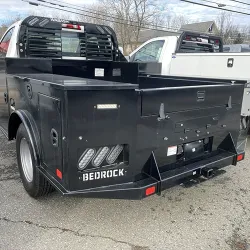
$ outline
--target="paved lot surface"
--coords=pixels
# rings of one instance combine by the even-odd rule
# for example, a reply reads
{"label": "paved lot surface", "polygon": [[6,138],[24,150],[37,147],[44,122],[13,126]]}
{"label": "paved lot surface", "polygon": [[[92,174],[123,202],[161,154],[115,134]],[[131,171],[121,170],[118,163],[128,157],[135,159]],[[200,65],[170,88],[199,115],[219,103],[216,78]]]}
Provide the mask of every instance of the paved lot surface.
{"label": "paved lot surface", "polygon": [[74,250],[83,249],[100,250],[104,249],[145,250],[151,249],[180,250],[212,249],[217,250],[250,250],[250,144],[247,150],[248,158],[236,167],[227,167],[226,172],[212,179],[190,187],[184,187],[178,186],[164,192],[161,197],[153,196],[141,201],[86,199],[79,197],[64,197],[55,192],[46,198],[35,200],[29,197],[25,192],[20,181],[15,156],[15,144],[6,142],[4,138],[0,136],[0,249],[6,250],[11,249],[26,250],[33,249],[67,249]]}

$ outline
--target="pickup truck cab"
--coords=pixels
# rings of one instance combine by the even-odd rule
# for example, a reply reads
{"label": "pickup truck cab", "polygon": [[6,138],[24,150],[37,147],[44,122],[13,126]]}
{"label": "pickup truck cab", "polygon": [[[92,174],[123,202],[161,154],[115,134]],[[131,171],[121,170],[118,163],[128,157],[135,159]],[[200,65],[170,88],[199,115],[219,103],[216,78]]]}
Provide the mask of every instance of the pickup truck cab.
{"label": "pickup truck cab", "polygon": [[202,35],[196,33],[184,32],[180,35],[154,38],[146,42],[139,47],[129,55],[129,62],[158,62],[162,64],[162,75],[171,75],[171,66],[174,60],[178,55],[182,54],[187,55],[187,54],[206,53],[206,54],[218,52],[223,52],[223,46],[221,38],[212,36]]}
{"label": "pickup truck cab", "polygon": [[[245,80],[250,80],[250,74],[248,68],[250,61],[250,54],[241,50],[242,46],[234,45],[228,46],[224,46],[225,53],[223,53],[223,45],[222,40],[218,37],[203,35],[185,32],[180,36],[159,37],[150,40],[146,42],[130,54],[129,59],[130,62],[157,62],[162,64],[161,74],[164,75],[185,76],[205,78],[213,78]],[[236,48],[240,49],[239,53],[236,53]],[[229,50],[234,53],[225,52]]]}

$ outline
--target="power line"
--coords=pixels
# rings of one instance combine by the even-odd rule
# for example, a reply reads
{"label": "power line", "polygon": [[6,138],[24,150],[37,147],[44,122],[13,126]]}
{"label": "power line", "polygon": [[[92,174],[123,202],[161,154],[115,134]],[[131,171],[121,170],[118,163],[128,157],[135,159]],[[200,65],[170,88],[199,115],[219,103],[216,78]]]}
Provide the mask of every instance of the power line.
{"label": "power line", "polygon": [[[158,25],[156,26],[164,29],[154,28],[152,28],[152,25],[143,26],[139,26],[136,24],[132,24],[138,22],[134,21],[130,21],[130,23],[127,23],[127,20],[103,14],[101,15],[104,16],[110,17],[114,19],[118,19],[126,22],[126,23],[118,21],[115,21],[101,17],[95,16],[93,16],[94,13],[95,15],[98,14],[92,11],[85,11],[85,7],[82,11],[80,6],[74,5],[72,5],[76,7],[72,7],[71,3],[70,6],[66,5],[63,5],[62,3],[66,4],[67,3],[56,0],[52,0],[54,1],[52,2],[48,0],[35,0],[36,2],[32,0],[23,0],[21,1],[27,2],[34,5],[38,5],[50,8],[59,9],[57,10],[66,11],[72,13],[89,17],[109,22],[114,23],[140,28],[166,32],[179,33],[178,28],[174,27],[170,27],[160,26]],[[185,29],[185,31],[194,32],[199,32],[200,34],[200,31],[191,30]],[[68,8],[77,10],[77,12],[69,11]],[[92,15],[85,14],[85,13],[85,12],[93,14]],[[59,2],[60,4],[56,4],[55,2]],[[84,13],[79,13],[79,11],[84,12]],[[67,8],[67,10],[65,9],[60,9],[63,8]]]}
{"label": "power line", "polygon": [[[66,2],[58,0],[37,0],[35,1],[40,2],[52,5],[52,6],[45,6],[49,8],[51,7],[58,6],[61,8],[68,8],[72,9],[86,13],[86,12],[92,14],[93,15],[99,14],[96,12],[92,12],[94,11],[90,9],[76,5],[69,4],[71,5],[69,7]],[[176,27],[170,26],[167,27],[158,25],[157,24],[157,28],[150,28],[148,24],[146,28],[148,29],[160,31],[169,32],[177,32],[178,29]],[[106,14],[102,14],[102,17],[108,17],[119,20],[123,21],[122,24],[124,25],[128,25],[136,27],[142,27],[137,25],[137,21],[131,20],[130,19],[128,24],[127,21],[127,20],[120,18],[112,16]],[[121,24],[120,22],[109,20],[111,19],[105,20],[109,22],[117,23]],[[194,32],[199,32],[200,34],[200,31],[191,30],[185,29],[185,31]],[[103,20],[105,19],[94,16],[91,16],[91,18],[94,18],[98,19]],[[131,23],[136,23],[136,25],[131,25]],[[31,2],[28,0],[24,0],[22,1]],[[61,10],[63,11],[67,11],[68,10],[62,9]],[[164,30],[157,29],[159,28],[163,28]],[[57,2],[58,4],[54,3]],[[80,13],[75,13],[78,14]],[[84,15],[87,16],[89,15]]]}
{"label": "power line", "polygon": [[[88,13],[92,15],[98,15],[98,13],[88,8],[84,8],[79,6],[70,4],[70,6],[67,5],[66,2],[61,1],[57,0],[50,1],[42,0],[35,0],[38,2],[46,3],[51,5],[56,6],[56,5],[61,8],[70,8],[79,11],[84,11],[84,13]],[[119,20],[123,22],[128,22],[128,21],[130,22],[126,24],[128,25],[132,25],[130,24],[133,23],[137,26],[138,26],[138,22],[134,20],[126,20],[122,18],[117,17],[105,14],[100,14],[103,16],[101,17],[106,17],[114,19],[119,21]],[[176,31],[179,29],[177,28],[172,26],[168,26],[167,29],[165,26],[157,25],[157,27],[164,29],[166,29]],[[93,18],[99,19],[95,16],[90,16]],[[31,2],[29,1],[24,1],[27,2]],[[111,20],[108,21],[112,22]],[[62,10],[65,11],[67,10]],[[40,3],[39,5],[41,5]],[[47,7],[49,7],[48,5]],[[85,16],[87,16],[86,14]],[[148,24],[147,26],[149,26]],[[58,3],[55,3],[56,2]]]}
{"label": "power line", "polygon": [[250,13],[242,12],[234,10],[225,9],[221,7],[217,7],[205,4],[195,2],[187,0],[179,0],[181,1],[194,4],[206,7],[217,9],[227,11],[236,13],[246,15],[250,15]]}
{"label": "power line", "polygon": [[248,3],[236,0],[230,0],[228,1],[239,3],[241,4],[250,6],[250,4]]}
{"label": "power line", "polygon": [[232,5],[228,4],[219,3],[214,1],[208,0],[199,0],[202,1],[215,4],[219,7],[229,7],[241,9],[245,10],[249,10],[250,12],[250,9],[249,9],[242,7]]}
{"label": "power line", "polygon": [[[70,4],[70,8],[73,9],[75,9],[79,11],[83,11],[87,13],[95,14],[95,15],[97,14],[98,16],[98,12],[96,10],[94,13],[94,10],[86,7],[82,7],[78,5],[72,4]],[[56,4],[53,2],[57,2],[60,7],[68,8],[67,3],[63,1],[57,0],[52,0],[52,3],[51,1],[39,0],[35,0],[41,2],[46,2],[50,4]],[[122,18],[116,17],[115,17],[111,15],[105,14],[102,13],[102,16],[111,18],[123,21],[128,21]],[[131,22],[137,23],[137,21],[133,20],[128,20]],[[158,27],[162,27],[164,26],[160,26]],[[65,4],[67,5],[64,5]]]}
{"label": "power line", "polygon": [[[72,9],[86,13],[90,13],[91,15],[95,15],[99,14],[88,8],[87,8],[72,4],[68,5],[67,4],[66,2],[58,0],[37,0],[35,1],[40,2],[52,5],[52,6],[45,6],[49,8],[51,7],[58,6],[61,8],[68,8]],[[128,25],[136,27],[142,27],[137,25],[138,22],[134,20],[127,20],[117,17],[112,16],[105,14],[101,14],[102,17],[108,17],[116,20],[120,20],[123,22],[122,23],[115,21],[109,20],[111,19],[105,20],[109,22],[117,23],[125,25]],[[149,28],[153,26],[151,25],[147,25],[147,29],[163,31],[168,32],[179,32],[177,31],[181,28],[177,28],[172,26],[164,27],[166,26],[157,25],[157,28]],[[94,16],[89,16],[92,18],[101,19],[99,20],[103,20],[105,19]],[[195,32],[201,32],[199,31],[189,30],[185,29],[186,31]],[[23,0],[21,1],[30,2],[30,0],[29,0]],[[65,11],[67,11],[68,10],[62,9],[60,10]],[[158,28],[161,28],[165,30],[161,30]],[[131,25],[131,23],[134,23],[134,25]],[[54,3],[57,2],[58,4]],[[78,14],[80,13],[75,13]],[[87,16],[89,15],[84,15]]]}
{"label": "power line", "polygon": [[[132,24],[119,22],[120,21],[114,21],[100,17],[92,16],[87,14],[76,12],[75,11],[62,9],[53,5],[51,6],[47,5],[43,3],[39,3],[28,0],[21,0],[28,3],[32,5],[39,6],[47,7],[48,8],[55,9],[68,12],[71,13],[84,16],[87,17],[98,19],[104,21],[111,22],[123,25],[126,25],[138,28],[148,29],[158,31],[169,32],[178,33],[175,31],[167,30],[167,27],[166,30],[160,29],[152,28],[145,26],[140,26]],[[42,0],[42,2],[47,2],[44,0]]]}
{"label": "power line", "polygon": [[[56,4],[49,5],[47,5],[51,3],[46,1],[47,0],[42,0],[38,1],[43,3],[38,3],[37,0],[36,1],[36,2],[32,0],[21,0],[28,3],[32,5],[39,6],[48,7],[46,8],[54,9],[62,11],[66,11],[66,12],[84,16],[97,19],[104,21],[110,22],[112,23],[116,23],[120,24],[134,27],[139,28],[152,30],[166,32],[170,32],[178,34],[180,34],[180,32],[178,32],[169,30],[168,31],[166,27],[164,31],[163,29],[152,28],[145,26],[140,26],[132,24],[120,22],[100,17],[92,16],[87,14],[81,13],[75,11],[69,10],[70,6],[63,6],[63,7]],[[184,31],[196,32],[201,33],[200,31],[199,31],[184,29]],[[61,9],[65,7],[69,8],[67,9]]]}

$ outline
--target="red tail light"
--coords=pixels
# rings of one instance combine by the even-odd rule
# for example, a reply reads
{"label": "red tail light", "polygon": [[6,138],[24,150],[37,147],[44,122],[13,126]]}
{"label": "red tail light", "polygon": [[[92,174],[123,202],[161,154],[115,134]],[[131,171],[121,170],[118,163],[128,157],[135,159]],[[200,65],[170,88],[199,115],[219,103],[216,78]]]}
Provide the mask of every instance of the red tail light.
{"label": "red tail light", "polygon": [[147,197],[148,196],[154,194],[156,191],[156,187],[154,186],[147,188],[145,193]]}
{"label": "red tail light", "polygon": [[191,36],[186,36],[185,40],[189,40],[187,41],[191,40]]}

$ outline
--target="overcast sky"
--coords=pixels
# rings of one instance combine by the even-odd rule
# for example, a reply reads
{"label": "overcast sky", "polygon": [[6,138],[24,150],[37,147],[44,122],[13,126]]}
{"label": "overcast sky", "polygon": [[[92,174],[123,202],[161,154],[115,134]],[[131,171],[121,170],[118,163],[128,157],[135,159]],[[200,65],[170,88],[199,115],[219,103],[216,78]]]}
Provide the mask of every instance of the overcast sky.
{"label": "overcast sky", "polygon": [[[208,21],[215,20],[220,11],[218,10],[208,8],[200,6],[182,2],[179,0],[154,0],[158,2],[159,9],[163,12],[168,12],[187,16],[191,20],[198,21]],[[30,11],[34,13],[35,11],[41,15],[44,11],[44,8],[32,6],[20,0],[0,0],[0,24],[7,20],[11,20],[14,17],[18,15],[22,16],[26,16]],[[225,4],[233,5],[239,7],[246,9],[236,9],[236,10],[250,13],[250,6],[245,5],[237,4],[232,1],[228,0],[214,0],[215,2],[219,2]],[[239,14],[233,14],[234,19],[236,23],[244,25],[250,23],[250,16],[243,15]],[[93,3],[98,0],[65,0],[66,2],[78,5],[83,4],[89,4]],[[201,2],[204,0],[194,0],[193,1]],[[245,0],[246,3],[249,0]],[[167,10],[165,9],[167,5]]]}

